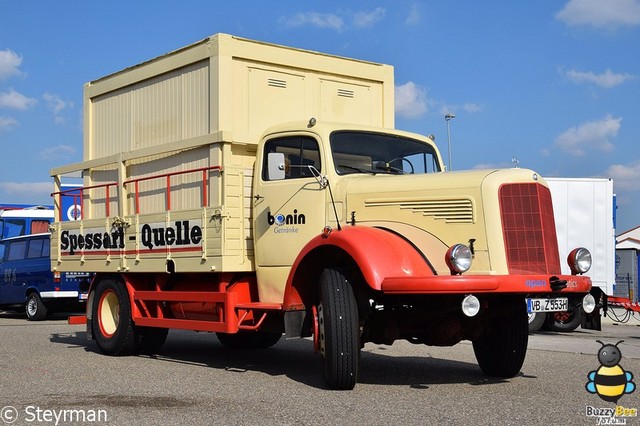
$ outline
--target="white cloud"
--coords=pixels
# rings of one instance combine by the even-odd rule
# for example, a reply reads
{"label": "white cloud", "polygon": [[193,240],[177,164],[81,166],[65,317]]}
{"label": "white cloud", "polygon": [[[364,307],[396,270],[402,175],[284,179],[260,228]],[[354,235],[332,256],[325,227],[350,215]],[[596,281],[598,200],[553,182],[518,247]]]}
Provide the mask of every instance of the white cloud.
{"label": "white cloud", "polygon": [[41,159],[52,160],[68,159],[76,153],[76,149],[71,146],[67,145],[58,145],[58,146],[47,148],[41,151],[40,154]]}
{"label": "white cloud", "polygon": [[402,85],[395,86],[395,111],[398,116],[403,118],[414,119],[422,117],[427,112],[428,106],[428,102],[425,88],[417,85],[414,82],[410,81]]}
{"label": "white cloud", "polygon": [[26,110],[37,103],[37,99],[29,98],[10,88],[8,92],[0,93],[0,107],[9,108],[19,110]]}
{"label": "white cloud", "polygon": [[371,11],[360,11],[355,13],[354,20],[353,22],[355,27],[362,28],[370,28],[376,23],[380,21],[384,18],[386,12],[384,8],[379,7]]}
{"label": "white cloud", "polygon": [[624,82],[638,77],[627,73],[615,73],[610,69],[606,69],[602,74],[596,74],[592,72],[585,72],[570,70],[565,73],[568,79],[575,83],[592,83],[603,88],[608,89],[624,83]]}
{"label": "white cloud", "polygon": [[462,107],[464,111],[468,112],[469,113],[476,113],[482,111],[482,107],[480,105],[473,103],[465,103]]}
{"label": "white cloud", "polygon": [[409,13],[406,19],[405,20],[405,24],[408,25],[416,25],[420,23],[421,21],[422,16],[420,5],[419,3],[413,3],[410,8]]}
{"label": "white cloud", "polygon": [[640,0],[569,0],[565,7],[554,16],[559,20],[570,26],[577,26],[586,25],[602,29],[614,29],[624,26],[633,26],[640,25]]}
{"label": "white cloud", "polygon": [[0,188],[9,195],[31,196],[29,197],[38,196],[47,196],[53,192],[53,186],[52,182],[33,182],[29,183],[21,182],[0,182]]}
{"label": "white cloud", "polygon": [[13,128],[18,126],[18,121],[11,117],[1,116],[0,117],[0,132],[4,131],[8,131],[12,129]]}
{"label": "white cloud", "polygon": [[501,169],[514,168],[516,164],[512,161],[511,163],[507,163],[503,162],[499,163],[479,163],[473,166],[471,170],[482,170]]}
{"label": "white cloud", "polygon": [[296,27],[309,26],[332,29],[337,31],[341,31],[346,27],[343,19],[335,14],[311,12],[307,12],[305,13],[299,13],[292,16],[280,18],[280,22],[289,27]]}
{"label": "white cloud", "polygon": [[586,122],[580,124],[565,131],[556,138],[555,145],[559,148],[567,152],[580,156],[586,155],[587,150],[592,151],[608,152],[613,149],[613,145],[608,139],[617,136],[620,129],[622,118],[616,118],[608,115],[599,120]]}
{"label": "white cloud", "polygon": [[67,121],[65,119],[61,114],[66,108],[73,107],[73,102],[68,102],[63,100],[57,95],[46,93],[43,95],[43,99],[47,102],[47,106],[54,114],[54,120],[56,124],[63,124]]}
{"label": "white cloud", "polygon": [[492,163],[478,163],[472,167],[472,170],[483,170],[499,168],[496,164]]}
{"label": "white cloud", "polygon": [[10,49],[7,49],[0,51],[0,80],[8,78],[12,76],[21,74],[19,68],[22,62],[22,58]]}
{"label": "white cloud", "polygon": [[293,28],[300,27],[313,27],[333,30],[340,32],[348,29],[347,20],[355,28],[370,28],[383,19],[386,14],[386,10],[381,7],[371,10],[364,10],[353,13],[341,13],[337,14],[331,13],[307,12],[299,13],[288,16],[283,16],[279,18],[279,23],[285,26]]}
{"label": "white cloud", "polygon": [[616,190],[627,190],[636,191],[640,190],[640,161],[636,161],[625,165],[619,164],[614,164],[608,167],[605,175],[613,179]]}

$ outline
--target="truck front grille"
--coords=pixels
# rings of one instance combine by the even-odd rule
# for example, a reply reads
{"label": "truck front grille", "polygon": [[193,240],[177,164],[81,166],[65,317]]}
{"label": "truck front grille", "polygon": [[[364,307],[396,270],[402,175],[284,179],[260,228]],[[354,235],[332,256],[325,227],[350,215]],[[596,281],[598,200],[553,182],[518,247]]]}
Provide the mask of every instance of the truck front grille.
{"label": "truck front grille", "polygon": [[508,269],[511,274],[559,274],[561,270],[550,189],[534,182],[524,184],[508,184],[501,186],[499,193],[500,209]]}

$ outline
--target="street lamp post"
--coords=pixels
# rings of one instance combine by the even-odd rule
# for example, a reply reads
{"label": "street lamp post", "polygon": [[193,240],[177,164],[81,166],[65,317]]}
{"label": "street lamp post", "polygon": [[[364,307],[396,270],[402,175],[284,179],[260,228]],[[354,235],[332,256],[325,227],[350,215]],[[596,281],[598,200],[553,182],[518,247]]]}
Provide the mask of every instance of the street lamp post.
{"label": "street lamp post", "polygon": [[450,125],[450,121],[455,118],[455,115],[450,113],[446,113],[444,117],[447,125],[448,147],[448,169],[452,171],[452,162],[451,146]]}

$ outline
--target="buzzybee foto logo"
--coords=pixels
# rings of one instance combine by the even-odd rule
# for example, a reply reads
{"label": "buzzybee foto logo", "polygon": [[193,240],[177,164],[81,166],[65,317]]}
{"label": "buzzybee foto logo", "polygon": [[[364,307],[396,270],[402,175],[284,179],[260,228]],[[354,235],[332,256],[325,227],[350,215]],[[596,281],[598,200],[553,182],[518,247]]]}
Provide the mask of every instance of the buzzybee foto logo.
{"label": "buzzybee foto logo", "polygon": [[588,375],[589,380],[586,385],[586,388],[589,393],[595,393],[604,401],[616,403],[623,395],[632,393],[636,387],[633,381],[633,373],[624,370],[619,364],[622,358],[622,354],[618,345],[624,341],[620,341],[614,345],[610,344],[605,344],[598,340],[602,346],[598,352],[598,359],[601,365],[597,370],[591,371]]}
{"label": "buzzybee foto logo", "polygon": [[600,367],[588,373],[588,380],[585,386],[587,392],[597,395],[601,400],[615,404],[615,407],[600,407],[586,406],[586,416],[597,418],[597,424],[626,425],[626,418],[637,417],[637,408],[627,408],[617,403],[623,395],[633,393],[636,388],[633,378],[633,373],[624,370],[620,363],[622,359],[622,353],[618,345],[624,341],[614,344],[606,344],[598,340],[597,342],[601,345],[597,355]]}

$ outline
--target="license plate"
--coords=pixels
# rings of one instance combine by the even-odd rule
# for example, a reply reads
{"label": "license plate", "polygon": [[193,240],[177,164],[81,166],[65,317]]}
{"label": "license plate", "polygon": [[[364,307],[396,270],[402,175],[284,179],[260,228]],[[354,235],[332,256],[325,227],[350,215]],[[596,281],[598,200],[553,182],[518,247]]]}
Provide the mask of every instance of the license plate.
{"label": "license plate", "polygon": [[568,298],[541,298],[537,299],[527,299],[527,310],[529,313],[536,312],[550,312],[567,311],[569,307],[568,304]]}

